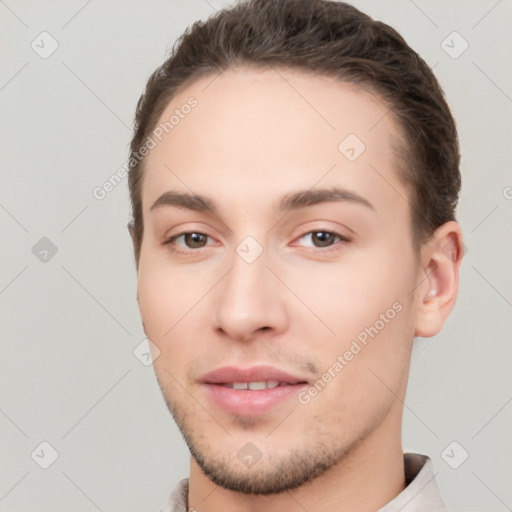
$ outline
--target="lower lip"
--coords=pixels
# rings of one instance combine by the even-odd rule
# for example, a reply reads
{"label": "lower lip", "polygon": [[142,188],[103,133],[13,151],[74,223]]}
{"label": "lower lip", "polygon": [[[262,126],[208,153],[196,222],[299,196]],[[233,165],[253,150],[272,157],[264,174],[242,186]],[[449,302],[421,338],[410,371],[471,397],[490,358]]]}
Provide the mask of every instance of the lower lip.
{"label": "lower lip", "polygon": [[243,416],[257,416],[270,410],[280,404],[296,396],[304,388],[308,386],[305,382],[300,384],[293,384],[258,390],[238,390],[220,385],[210,384],[203,384],[211,399],[220,407],[227,412]]}

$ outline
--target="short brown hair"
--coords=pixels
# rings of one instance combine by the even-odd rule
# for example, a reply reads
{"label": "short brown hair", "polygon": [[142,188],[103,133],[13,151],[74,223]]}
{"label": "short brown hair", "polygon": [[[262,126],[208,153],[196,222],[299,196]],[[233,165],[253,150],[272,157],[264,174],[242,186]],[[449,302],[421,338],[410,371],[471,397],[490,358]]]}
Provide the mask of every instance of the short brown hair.
{"label": "short brown hair", "polygon": [[338,78],[341,82],[348,82],[377,94],[387,104],[402,130],[402,144],[397,172],[410,191],[412,237],[415,250],[428,240],[439,226],[455,218],[455,211],[461,186],[459,145],[455,123],[436,77],[424,61],[393,28],[372,18],[346,3],[322,0],[244,0],[217,13],[204,22],[198,21],[188,28],[175,44],[168,59],[153,72],[137,105],[133,137],[130,147],[130,161],[129,186],[132,205],[132,220],[129,225],[133,240],[137,267],[144,229],[143,224],[141,190],[144,160],[132,160],[155,128],[165,108],[178,91],[205,74],[214,74],[238,65],[254,65],[262,67],[286,67]]}

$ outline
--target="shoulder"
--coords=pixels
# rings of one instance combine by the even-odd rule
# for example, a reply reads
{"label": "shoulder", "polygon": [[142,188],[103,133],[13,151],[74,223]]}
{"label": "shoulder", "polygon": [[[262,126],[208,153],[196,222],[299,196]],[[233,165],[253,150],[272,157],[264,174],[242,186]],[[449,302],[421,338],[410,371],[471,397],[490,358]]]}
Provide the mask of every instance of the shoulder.
{"label": "shoulder", "polygon": [[442,499],[435,478],[436,474],[434,471],[432,460],[427,455],[409,452],[404,454],[404,466],[406,487],[402,492],[386,505],[377,512],[449,512]]}
{"label": "shoulder", "polygon": [[188,478],[184,478],[178,482],[172,490],[164,506],[159,509],[158,512],[187,512],[188,490],[189,480]]}

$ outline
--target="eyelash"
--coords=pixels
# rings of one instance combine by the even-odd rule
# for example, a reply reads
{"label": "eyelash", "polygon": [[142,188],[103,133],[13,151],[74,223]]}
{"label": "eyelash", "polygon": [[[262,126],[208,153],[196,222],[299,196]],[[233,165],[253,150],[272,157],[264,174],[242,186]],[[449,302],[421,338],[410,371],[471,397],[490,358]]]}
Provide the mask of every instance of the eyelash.
{"label": "eyelash", "polygon": [[[163,243],[163,245],[169,245],[171,251],[175,253],[186,255],[195,252],[199,252],[207,247],[207,246],[194,249],[189,249],[188,251],[176,249],[172,244],[177,238],[189,234],[197,234],[212,238],[207,235],[198,231],[186,231],[173,236],[167,239]],[[318,233],[322,233],[332,235],[339,238],[339,242],[343,242],[347,243],[351,241],[350,239],[340,233],[331,230],[315,229],[316,230],[309,231],[300,236],[297,240],[300,240],[306,236]],[[339,250],[336,243],[332,245],[324,248],[318,247],[314,248],[314,252],[330,252],[335,250]]]}

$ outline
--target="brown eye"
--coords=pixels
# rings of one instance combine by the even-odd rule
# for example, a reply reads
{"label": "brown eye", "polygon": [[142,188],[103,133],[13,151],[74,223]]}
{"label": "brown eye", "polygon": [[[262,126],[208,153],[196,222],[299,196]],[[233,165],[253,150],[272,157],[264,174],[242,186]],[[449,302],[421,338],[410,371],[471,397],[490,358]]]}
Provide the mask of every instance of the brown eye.
{"label": "brown eye", "polygon": [[172,236],[164,242],[164,245],[168,245],[173,252],[181,254],[189,253],[190,254],[211,244],[208,243],[210,237],[204,233],[196,232],[186,232]]}
{"label": "brown eye", "polygon": [[349,239],[338,233],[329,231],[324,231],[321,230],[317,231],[312,231],[305,234],[298,240],[303,242],[301,245],[308,247],[319,248],[328,248],[335,245],[339,241],[344,241],[348,243]]}
{"label": "brown eye", "polygon": [[328,232],[319,231],[317,232],[310,233],[313,235],[312,238],[313,242],[315,243],[315,239],[318,243],[318,244],[314,244],[318,247],[324,247],[332,245],[335,239],[336,235],[332,233]]}
{"label": "brown eye", "polygon": [[183,235],[186,246],[190,248],[198,248],[202,247],[206,244],[207,236],[201,233],[192,232],[190,233],[186,233]]}

